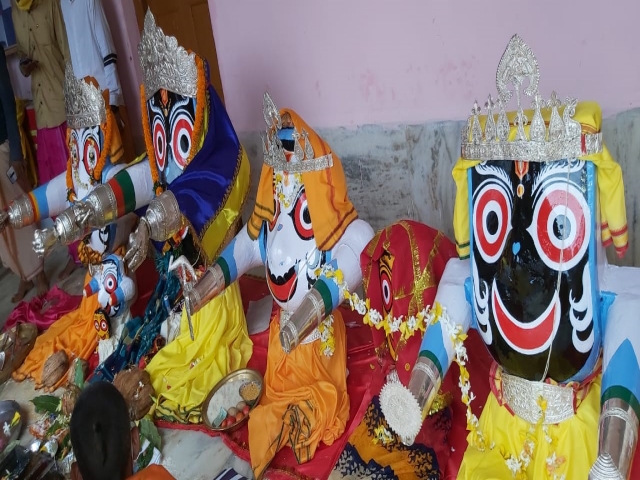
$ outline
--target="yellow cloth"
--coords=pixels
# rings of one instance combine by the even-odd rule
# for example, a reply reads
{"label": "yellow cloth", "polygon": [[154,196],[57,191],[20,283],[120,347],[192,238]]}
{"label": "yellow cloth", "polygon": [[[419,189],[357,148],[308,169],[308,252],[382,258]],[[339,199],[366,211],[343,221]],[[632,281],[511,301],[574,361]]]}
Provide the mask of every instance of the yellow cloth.
{"label": "yellow cloth", "polygon": [[[600,216],[602,240],[605,246],[613,241],[617,254],[621,257],[627,249],[628,243],[628,238],[623,178],[621,168],[611,156],[607,148],[603,145],[603,151],[597,154],[581,157],[582,160],[591,161],[597,168],[597,178],[600,207]],[[468,257],[470,253],[468,181],[468,169],[478,165],[480,161],[459,159],[454,168],[452,174],[457,187],[457,191],[454,212],[454,228],[458,254],[462,258]],[[583,134],[601,132],[602,117],[599,105],[594,102],[582,102],[577,105],[574,119],[581,124]],[[517,129],[514,123],[515,112],[508,114],[511,125],[510,140],[514,140]],[[550,112],[548,108],[543,114],[545,122],[549,122]],[[487,116],[481,116],[480,123],[483,128]],[[526,111],[528,118],[532,117],[533,111]],[[528,134],[529,126],[524,130]]]}
{"label": "yellow cloth", "polygon": [[[534,480],[552,479],[554,472],[559,478],[564,475],[566,479],[586,479],[590,469],[597,457],[598,428],[600,405],[601,376],[598,376],[590,386],[589,392],[578,408],[574,417],[557,425],[548,425],[548,431],[552,441],[551,445],[546,441],[542,426],[535,430],[535,444],[530,464],[521,479]],[[470,446],[465,453],[458,475],[458,480],[503,480],[515,478],[507,466],[505,458],[509,456],[518,457],[522,451],[526,433],[530,427],[529,423],[516,416],[510,414],[506,408],[500,406],[494,394],[491,392],[479,420],[480,429],[488,443],[496,442],[493,449],[482,452]],[[555,453],[556,460],[563,461],[549,476],[547,459]]]}
{"label": "yellow cloth", "polygon": [[21,10],[26,11],[30,10],[34,0],[16,0],[17,7]]}
{"label": "yellow cloth", "polygon": [[349,416],[349,401],[346,382],[346,332],[341,313],[336,310],[333,314],[335,350],[330,358],[320,352],[320,341],[297,346],[288,356],[283,350],[279,338],[279,320],[271,319],[266,373],[264,378],[266,389],[258,407],[253,410],[248,420],[250,458],[256,479],[260,480],[272,459],[281,448],[288,446],[292,448],[299,464],[312,459],[320,442],[330,446],[344,432]]}
{"label": "yellow cloth", "polygon": [[245,367],[252,354],[253,344],[248,335],[239,286],[237,282],[228,287],[222,294],[208,303],[192,317],[195,341],[191,341],[186,313],[182,315],[179,336],[156,354],[146,368],[157,396],[156,405],[156,416],[171,421],[183,423],[202,423],[200,406],[216,383],[229,373]]}
{"label": "yellow cloth", "polygon": [[[13,373],[14,380],[21,381],[27,378],[33,378],[37,388],[42,388],[42,373],[45,363],[51,355],[61,350],[65,350],[70,361],[76,358],[87,360],[95,352],[98,342],[97,333],[94,326],[93,314],[98,307],[98,294],[90,297],[83,297],[78,309],[73,311],[62,317],[52,324],[47,331],[38,336],[34,347],[18,370]],[[49,391],[53,391],[66,382],[68,378],[65,374]],[[84,285],[91,281],[91,276],[87,272]]]}
{"label": "yellow cloth", "polygon": [[[314,236],[317,248],[322,251],[330,250],[342,236],[351,222],[358,218],[357,213],[348,196],[346,181],[340,158],[331,150],[329,145],[294,111],[290,109],[282,109],[280,115],[289,114],[295,127],[298,132],[306,131],[314,151],[315,159],[331,153],[333,161],[333,166],[319,171],[313,171],[301,174],[308,202],[308,207],[314,231]],[[261,173],[255,206],[247,226],[248,232],[252,239],[257,239],[264,221],[271,222],[275,215],[273,168],[264,163]]]}

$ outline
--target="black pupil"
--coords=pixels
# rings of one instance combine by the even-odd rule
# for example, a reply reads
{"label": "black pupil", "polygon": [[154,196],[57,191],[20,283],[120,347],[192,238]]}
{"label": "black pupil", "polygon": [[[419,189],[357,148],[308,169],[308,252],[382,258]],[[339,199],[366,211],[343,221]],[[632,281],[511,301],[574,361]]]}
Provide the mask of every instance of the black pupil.
{"label": "black pupil", "polygon": [[159,153],[162,153],[162,140],[161,136],[158,136],[157,141],[157,149]]}
{"label": "black pupil", "polygon": [[563,215],[558,215],[554,221],[553,226],[553,232],[556,237],[561,240],[567,239],[571,233],[571,225],[568,219]]}
{"label": "black pupil", "polygon": [[182,152],[186,152],[188,150],[189,146],[189,139],[186,134],[182,134],[180,137],[180,148]]}
{"label": "black pupil", "polygon": [[305,223],[306,224],[310,224],[311,221],[309,212],[308,207],[305,206],[302,213],[302,218]]}
{"label": "black pupil", "polygon": [[490,211],[492,212],[489,212],[486,218],[486,226],[487,230],[490,235],[495,235],[498,231],[499,225],[499,221],[497,213],[494,211]]}

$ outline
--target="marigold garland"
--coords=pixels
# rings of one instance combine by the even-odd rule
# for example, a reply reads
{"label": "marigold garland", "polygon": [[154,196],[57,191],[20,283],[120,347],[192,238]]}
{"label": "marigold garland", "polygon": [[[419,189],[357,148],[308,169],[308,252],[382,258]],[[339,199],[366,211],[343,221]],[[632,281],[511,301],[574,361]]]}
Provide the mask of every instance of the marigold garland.
{"label": "marigold garland", "polygon": [[[205,69],[203,60],[197,55],[195,55],[195,61],[198,73],[196,100],[196,114],[193,129],[191,135],[191,146],[186,165],[190,164],[200,147],[199,142],[203,133],[205,112],[205,106],[208,106],[207,95],[207,83]],[[144,84],[141,84],[140,89],[142,120],[146,149],[153,181],[153,187],[156,195],[160,195],[164,190],[156,162],[154,145],[150,127],[146,95]]]}
{"label": "marigold garland", "polygon": [[526,471],[533,456],[536,445],[535,435],[539,428],[542,428],[546,442],[551,446],[551,454],[546,458],[547,470],[547,478],[554,480],[565,480],[566,476],[556,474],[557,469],[567,460],[563,457],[558,457],[554,449],[558,441],[550,435],[549,426],[544,424],[547,408],[547,401],[541,396],[536,400],[537,404],[540,409],[540,417],[535,424],[531,423],[526,433],[522,449],[519,455],[515,456],[508,454],[503,454],[506,464],[515,479],[520,480],[524,480],[528,479]]}
{"label": "marigold garland", "polygon": [[[296,195],[302,185],[302,176],[298,173],[279,172],[273,171],[275,193],[276,197],[285,208],[290,208],[294,200],[293,196]],[[294,185],[288,189],[288,193],[285,193],[285,187],[289,187],[290,182]]]}
{"label": "marigold garland", "polygon": [[[115,118],[111,110],[107,108],[106,113],[106,122],[100,125],[100,129],[103,134],[104,141],[100,152],[100,156],[94,168],[91,172],[87,172],[90,178],[91,184],[101,183],[103,170],[106,164],[107,157],[111,155],[111,148],[113,136],[113,129],[115,122]],[[66,134],[66,140],[70,155],[67,162],[66,182],[67,192],[67,200],[71,203],[77,200],[73,179],[74,169],[79,169],[79,159],[77,156],[74,163],[71,147],[70,129],[68,128]]]}
{"label": "marigold garland", "polygon": [[408,338],[418,330],[425,331],[429,326],[439,321],[451,339],[454,349],[454,360],[460,369],[459,384],[462,394],[462,402],[466,405],[467,429],[470,434],[470,444],[483,451],[487,446],[476,415],[472,411],[470,404],[476,398],[471,389],[468,371],[465,366],[468,358],[464,342],[467,337],[460,325],[455,325],[449,318],[445,308],[437,301],[433,307],[428,307],[410,318],[407,322],[402,322],[402,317],[391,319],[384,319],[380,313],[370,307],[369,300],[364,301],[355,293],[349,293],[342,272],[338,269],[334,269],[331,265],[327,264],[316,272],[322,274],[327,278],[333,279],[343,294],[344,298],[348,300],[352,309],[363,315],[363,323],[378,328],[384,328],[387,334],[402,331],[402,336]]}
{"label": "marigold garland", "polygon": [[321,344],[320,349],[322,354],[323,354],[327,357],[333,356],[335,349],[335,341],[333,323],[333,317],[334,316],[330,315],[318,326],[318,330],[320,334]]}

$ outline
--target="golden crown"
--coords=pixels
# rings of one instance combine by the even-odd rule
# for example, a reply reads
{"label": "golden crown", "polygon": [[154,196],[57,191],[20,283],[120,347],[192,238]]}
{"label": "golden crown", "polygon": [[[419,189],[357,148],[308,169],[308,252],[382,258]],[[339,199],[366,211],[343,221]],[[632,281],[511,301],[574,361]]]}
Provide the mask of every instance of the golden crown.
{"label": "golden crown", "polygon": [[166,36],[162,30],[156,24],[155,18],[148,8],[145,18],[143,31],[138,49],[143,75],[143,80],[147,101],[161,88],[185,96],[195,98],[197,93],[198,73],[195,58],[195,53],[189,53],[179,45],[175,37]]}
{"label": "golden crown", "polygon": [[[485,105],[487,112],[484,118],[484,131],[481,126],[480,117],[481,109],[476,101],[462,135],[461,158],[480,161],[501,160],[518,160],[541,162],[577,158],[602,151],[602,133],[583,134],[581,124],[573,119],[576,111],[577,99],[567,98],[563,104],[553,91],[550,100],[545,102],[537,90],[540,76],[538,62],[531,49],[518,35],[513,35],[499,63],[496,76],[498,99],[495,103],[490,94]],[[510,140],[511,125],[505,109],[514,92],[517,105],[514,121],[516,127],[515,138]],[[522,107],[522,94],[532,98],[531,105],[533,113],[530,120]],[[550,116],[548,128],[542,114],[543,109],[550,109]],[[521,91],[526,79],[530,83]],[[529,124],[528,136],[524,129]],[[559,110],[564,107],[562,117]],[[497,122],[494,114],[498,111]],[[512,91],[508,85],[514,86]]]}

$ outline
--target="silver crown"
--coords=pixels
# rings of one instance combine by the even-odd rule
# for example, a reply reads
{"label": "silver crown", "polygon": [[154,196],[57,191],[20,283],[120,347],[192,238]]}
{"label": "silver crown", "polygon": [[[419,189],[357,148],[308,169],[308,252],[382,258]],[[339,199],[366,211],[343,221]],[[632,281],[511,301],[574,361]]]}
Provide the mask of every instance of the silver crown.
{"label": "silver crown", "polygon": [[[518,160],[541,162],[576,158],[597,153],[602,151],[602,133],[582,134],[581,124],[573,119],[578,101],[572,98],[567,98],[564,104],[559,100],[556,93],[552,93],[550,100],[544,101],[538,91],[538,86],[540,74],[537,60],[531,49],[518,35],[513,35],[499,63],[496,78],[498,97],[497,103],[490,95],[485,105],[487,111],[484,132],[481,127],[479,119],[481,110],[476,100],[462,137],[461,157],[465,159],[485,161],[494,160]],[[505,108],[515,92],[517,107],[515,119],[516,131],[515,139],[509,141],[510,125]],[[522,93],[532,99],[531,106],[534,112],[530,120],[522,108]],[[551,109],[550,121],[547,129],[542,113],[542,109]],[[521,91],[525,79],[530,83]],[[530,124],[528,137],[524,128]],[[561,117],[558,109],[565,106]],[[494,112],[498,110],[497,122]],[[509,85],[514,86],[513,90],[509,89]]]}
{"label": "silver crown", "polygon": [[138,49],[143,75],[143,80],[147,101],[161,88],[184,96],[195,98],[197,93],[198,73],[195,58],[195,53],[188,53],[183,47],[179,46],[176,38],[165,35],[161,28],[157,26],[153,15],[148,8],[145,18],[144,27]]}
{"label": "silver crown", "polygon": [[106,122],[106,110],[104,98],[101,91],[92,84],[88,83],[82,79],[77,79],[74,74],[72,65],[69,61],[66,65],[65,74],[64,94],[65,102],[65,109],[68,127],[74,129],[78,129],[92,127]]}
{"label": "silver crown", "polygon": [[[268,92],[264,92],[263,113],[267,126],[266,135],[262,135],[264,162],[275,170],[290,173],[303,173],[323,170],[333,166],[332,153],[316,158],[308,133],[303,129],[299,133],[294,125],[294,153],[299,162],[291,163],[287,161],[282,143],[277,133],[282,127],[282,120],[278,109]],[[301,138],[304,142],[304,149],[301,143]]]}

